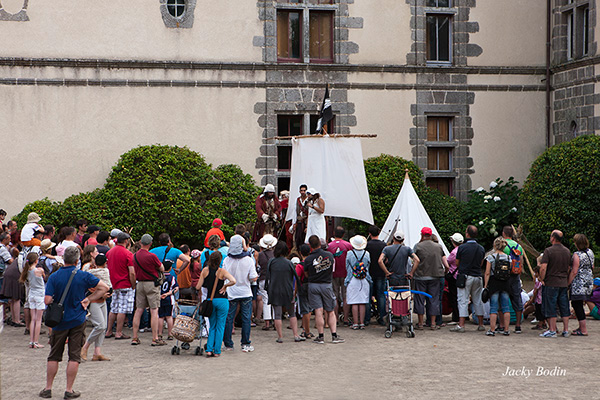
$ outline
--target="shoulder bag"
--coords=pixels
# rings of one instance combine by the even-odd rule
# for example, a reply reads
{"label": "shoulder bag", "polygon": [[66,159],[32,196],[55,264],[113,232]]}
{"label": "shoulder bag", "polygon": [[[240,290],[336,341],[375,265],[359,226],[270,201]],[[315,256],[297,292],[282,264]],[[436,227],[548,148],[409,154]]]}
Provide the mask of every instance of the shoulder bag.
{"label": "shoulder bag", "polygon": [[207,299],[203,301],[200,305],[199,310],[199,314],[205,317],[209,317],[211,316],[213,311],[213,307],[212,300],[213,300],[217,285],[218,280],[219,280],[216,273],[218,271],[215,271],[215,278],[212,290],[210,299]]}
{"label": "shoulder bag", "polygon": [[67,294],[71,285],[72,281],[77,271],[76,267],[72,273],[64,290],[59,302],[53,302],[48,305],[46,310],[45,321],[46,326],[52,328],[56,326],[61,322],[64,315],[64,307],[63,305]]}
{"label": "shoulder bag", "polygon": [[[158,276],[154,278],[153,283],[154,281],[154,286],[157,287],[161,286],[165,279],[164,274],[162,271],[156,271],[158,275]],[[137,253],[135,254],[134,255],[134,260],[137,265],[143,270],[150,275],[152,275],[150,272],[141,266],[136,257]]]}

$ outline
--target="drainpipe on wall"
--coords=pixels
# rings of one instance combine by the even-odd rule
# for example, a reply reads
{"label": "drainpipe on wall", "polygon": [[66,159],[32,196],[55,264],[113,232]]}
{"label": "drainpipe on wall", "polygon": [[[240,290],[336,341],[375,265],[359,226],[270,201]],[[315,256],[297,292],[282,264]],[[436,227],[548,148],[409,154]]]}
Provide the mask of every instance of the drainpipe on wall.
{"label": "drainpipe on wall", "polygon": [[551,145],[551,93],[550,78],[551,42],[551,19],[552,15],[551,6],[551,0],[547,0],[547,31],[546,54],[546,145],[548,149]]}

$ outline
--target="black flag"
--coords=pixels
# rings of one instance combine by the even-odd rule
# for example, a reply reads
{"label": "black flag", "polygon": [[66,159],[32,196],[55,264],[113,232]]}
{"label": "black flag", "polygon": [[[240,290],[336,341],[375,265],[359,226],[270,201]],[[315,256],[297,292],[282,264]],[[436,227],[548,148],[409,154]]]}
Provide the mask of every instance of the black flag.
{"label": "black flag", "polygon": [[333,119],[333,115],[328,87],[327,85],[323,101],[315,134],[319,134],[322,132],[323,128],[329,121]]}

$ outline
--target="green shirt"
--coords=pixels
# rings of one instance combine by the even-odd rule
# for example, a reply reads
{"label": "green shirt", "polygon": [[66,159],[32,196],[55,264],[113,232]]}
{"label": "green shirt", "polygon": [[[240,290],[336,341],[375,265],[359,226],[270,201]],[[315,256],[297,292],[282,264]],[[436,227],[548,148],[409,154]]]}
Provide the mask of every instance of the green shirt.
{"label": "green shirt", "polygon": [[508,245],[508,246],[505,247],[504,252],[505,254],[510,255],[510,250],[509,246],[513,248],[515,248],[515,247],[521,251],[521,254],[523,254],[523,250],[521,246],[515,241],[510,239],[505,239]]}

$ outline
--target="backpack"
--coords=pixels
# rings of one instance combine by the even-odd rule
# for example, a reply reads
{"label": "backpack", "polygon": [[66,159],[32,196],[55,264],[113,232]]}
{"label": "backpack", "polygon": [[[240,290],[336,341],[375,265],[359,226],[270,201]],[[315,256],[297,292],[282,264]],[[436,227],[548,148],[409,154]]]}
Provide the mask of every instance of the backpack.
{"label": "backpack", "polygon": [[522,256],[521,258],[522,253],[520,249],[518,243],[514,248],[507,244],[508,247],[510,251],[509,258],[510,256],[511,266],[511,274],[519,275],[522,271]]}
{"label": "backpack", "polygon": [[508,260],[499,258],[499,254],[496,254],[494,268],[494,277],[496,280],[505,281],[509,279],[511,272],[511,262]]}
{"label": "backpack", "polygon": [[353,253],[357,259],[355,263],[352,267],[352,271],[353,277],[357,278],[358,279],[365,279],[367,275],[367,268],[364,263],[362,261],[366,252],[364,250],[363,254],[359,260],[353,249],[352,251]]}

